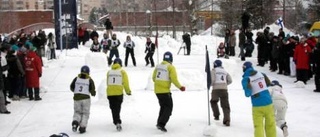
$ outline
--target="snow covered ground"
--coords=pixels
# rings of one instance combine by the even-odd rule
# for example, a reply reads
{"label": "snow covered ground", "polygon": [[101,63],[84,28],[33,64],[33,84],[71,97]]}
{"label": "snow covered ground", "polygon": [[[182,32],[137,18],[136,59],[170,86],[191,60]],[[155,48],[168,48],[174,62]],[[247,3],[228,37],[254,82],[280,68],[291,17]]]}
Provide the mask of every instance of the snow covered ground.
{"label": "snow covered ground", "polygon": [[[167,36],[159,37],[159,58],[155,53],[154,58],[156,63],[162,61],[163,52],[170,51],[174,54],[173,63],[176,67],[180,83],[186,87],[186,92],[181,92],[173,86],[172,91],[174,104],[173,113],[167,125],[168,133],[163,133],[155,128],[159,108],[158,101],[153,91],[153,84],[151,80],[151,75],[154,68],[146,67],[144,59],[145,38],[133,36],[133,39],[136,43],[135,53],[137,62],[137,67],[133,67],[130,57],[128,67],[124,67],[128,74],[130,85],[132,92],[132,96],[125,96],[122,106],[121,116],[123,124],[123,130],[118,132],[112,122],[112,118],[108,102],[105,96],[105,86],[106,73],[111,68],[107,67],[104,53],[91,53],[89,50],[89,43],[76,49],[69,50],[57,51],[58,59],[48,61],[45,57],[44,60],[43,74],[41,78],[41,95],[43,100],[38,102],[25,99],[18,101],[13,101],[8,106],[8,110],[12,112],[10,115],[0,115],[0,137],[45,137],[62,132],[66,133],[71,137],[78,137],[82,136],[95,137],[102,137],[106,136],[118,137],[122,136],[131,137],[199,137],[205,133],[209,133],[214,137],[253,137],[253,127],[250,98],[245,97],[241,86],[242,66],[243,62],[237,57],[232,57],[229,59],[222,59],[223,65],[233,78],[233,82],[229,87],[229,97],[231,108],[231,127],[225,127],[221,121],[214,121],[210,110],[210,119],[211,127],[208,126],[208,112],[205,65],[205,47],[207,44],[210,55],[211,68],[213,62],[216,58],[216,47],[224,39],[208,35],[202,36],[193,36],[191,56],[177,55],[177,52],[181,45],[181,39],[175,40]],[[267,74],[271,80],[278,80],[283,86],[283,90],[287,97],[289,105],[286,118],[288,124],[290,137],[320,137],[319,125],[320,119],[319,115],[320,111],[320,94],[313,92],[314,86],[314,79],[311,79],[305,87],[299,88],[294,84],[295,78],[285,76],[270,72],[266,64],[265,68],[253,66],[257,69]],[[73,111],[73,93],[69,90],[69,86],[72,80],[80,71],[81,66],[87,64],[91,69],[91,75],[96,85],[97,95],[92,98],[91,112],[86,134],[71,131],[71,126]],[[119,39],[123,42],[127,34],[116,32]],[[124,49],[121,44],[119,48],[121,58],[124,63]],[[246,59],[256,64],[256,50],[253,57]],[[278,28],[271,27],[271,31],[278,33]],[[278,129],[278,137],[282,137],[281,129]],[[235,49],[239,54],[239,48]]]}

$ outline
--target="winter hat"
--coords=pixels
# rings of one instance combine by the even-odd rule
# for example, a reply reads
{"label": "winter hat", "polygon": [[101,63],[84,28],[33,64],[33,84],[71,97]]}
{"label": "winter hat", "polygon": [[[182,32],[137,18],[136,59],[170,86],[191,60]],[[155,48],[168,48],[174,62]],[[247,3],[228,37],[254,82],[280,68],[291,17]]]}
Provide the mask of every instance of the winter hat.
{"label": "winter hat", "polygon": [[271,82],[271,86],[273,86],[277,85],[281,87],[283,86],[276,80],[274,80]]}
{"label": "winter hat", "polygon": [[214,63],[214,68],[219,67],[223,66],[222,65],[222,61],[220,60],[215,60]]}
{"label": "winter hat", "polygon": [[113,64],[120,64],[118,65],[122,66],[122,60],[120,58],[116,58],[113,62]]}
{"label": "winter hat", "polygon": [[243,71],[244,73],[247,69],[252,68],[252,63],[248,61],[246,61],[243,65]]}
{"label": "winter hat", "polygon": [[11,50],[16,51],[20,50],[18,49],[20,48],[16,45],[12,45],[11,48]]}
{"label": "winter hat", "polygon": [[54,134],[49,137],[69,137],[68,134],[64,133],[60,133],[58,134]]}
{"label": "winter hat", "polygon": [[90,74],[90,68],[86,65],[85,65],[81,67],[81,73],[85,73]]}
{"label": "winter hat", "polygon": [[171,64],[173,61],[173,57],[171,52],[168,51],[164,53],[163,60],[166,61],[170,62]]}

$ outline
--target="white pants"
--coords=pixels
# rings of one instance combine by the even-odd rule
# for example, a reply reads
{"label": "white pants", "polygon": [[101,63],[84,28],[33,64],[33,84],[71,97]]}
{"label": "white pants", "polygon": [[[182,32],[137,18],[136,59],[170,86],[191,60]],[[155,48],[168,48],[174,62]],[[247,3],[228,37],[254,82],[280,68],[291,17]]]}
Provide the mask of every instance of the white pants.
{"label": "white pants", "polygon": [[296,76],[296,66],[294,62],[293,61],[293,57],[290,57],[290,76],[294,76],[292,77]]}
{"label": "white pants", "polygon": [[87,125],[90,113],[91,100],[89,99],[83,99],[85,100],[74,101],[74,110],[73,121],[78,121],[81,128],[82,127],[87,127]]}
{"label": "white pants", "polygon": [[274,106],[276,121],[277,126],[278,126],[280,129],[282,125],[286,122],[285,119],[286,112],[288,107],[287,108],[287,103],[285,101],[281,100],[274,100],[273,102]]}

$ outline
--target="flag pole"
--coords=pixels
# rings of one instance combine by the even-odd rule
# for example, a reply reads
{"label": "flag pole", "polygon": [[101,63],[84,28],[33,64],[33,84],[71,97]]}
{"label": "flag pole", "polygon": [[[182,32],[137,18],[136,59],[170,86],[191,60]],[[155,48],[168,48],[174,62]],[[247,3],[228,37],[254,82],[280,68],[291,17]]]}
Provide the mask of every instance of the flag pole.
{"label": "flag pole", "polygon": [[207,74],[207,96],[208,112],[208,123],[209,127],[211,125],[210,120],[210,103],[209,99],[210,99],[209,95],[211,84],[211,77],[210,64],[208,51],[207,46],[206,44],[206,63],[205,70]]}

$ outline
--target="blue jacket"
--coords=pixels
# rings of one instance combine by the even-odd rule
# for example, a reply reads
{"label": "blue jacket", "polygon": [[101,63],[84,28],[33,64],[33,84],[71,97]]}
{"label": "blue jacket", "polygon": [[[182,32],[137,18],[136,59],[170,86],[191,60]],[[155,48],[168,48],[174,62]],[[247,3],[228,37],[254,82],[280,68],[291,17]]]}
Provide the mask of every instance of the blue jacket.
{"label": "blue jacket", "polygon": [[[252,104],[254,107],[265,106],[272,104],[272,99],[267,87],[265,90],[264,90],[254,95],[252,95],[252,88],[250,82],[250,76],[253,76],[261,72],[258,72],[252,68],[248,68],[244,73],[242,77],[243,77],[242,81],[242,85],[245,92],[245,96],[247,97],[251,97],[251,100]],[[270,81],[268,77],[264,74],[262,73],[263,76],[267,86],[271,85],[270,84]]]}

